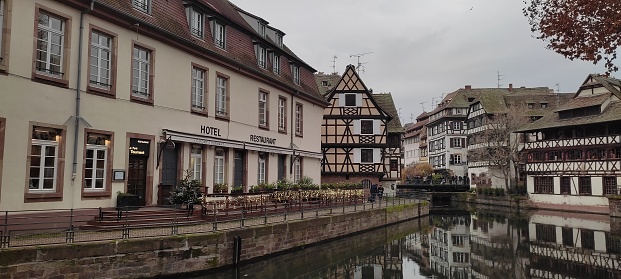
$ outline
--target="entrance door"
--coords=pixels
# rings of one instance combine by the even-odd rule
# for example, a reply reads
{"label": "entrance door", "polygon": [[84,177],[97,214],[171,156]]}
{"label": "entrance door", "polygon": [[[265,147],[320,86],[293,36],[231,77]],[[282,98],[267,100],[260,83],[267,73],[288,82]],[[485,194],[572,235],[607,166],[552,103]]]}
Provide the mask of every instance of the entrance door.
{"label": "entrance door", "polygon": [[279,155],[278,156],[278,180],[284,180],[286,171],[285,172],[286,160],[286,155],[281,154]]}
{"label": "entrance door", "polygon": [[245,151],[243,150],[235,150],[234,153],[234,182],[233,186],[244,186],[244,171]]}
{"label": "entrance door", "polygon": [[164,185],[174,186],[177,184],[178,174],[178,151],[180,145],[176,145],[174,149],[165,148],[163,149],[162,168],[162,177],[161,184]]}
{"label": "entrance door", "polygon": [[147,161],[148,157],[140,156],[129,156],[129,162],[127,188],[127,193],[132,194],[139,196],[139,202],[141,206],[144,206],[146,202],[146,188],[147,166]]}

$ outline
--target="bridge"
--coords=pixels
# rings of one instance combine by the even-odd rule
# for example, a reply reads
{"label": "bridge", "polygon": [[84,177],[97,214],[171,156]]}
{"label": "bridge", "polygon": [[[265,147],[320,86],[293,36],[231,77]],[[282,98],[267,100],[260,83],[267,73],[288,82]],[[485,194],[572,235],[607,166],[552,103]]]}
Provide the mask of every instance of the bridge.
{"label": "bridge", "polygon": [[406,181],[406,184],[400,184],[396,185],[396,190],[397,194],[402,193],[404,194],[415,193],[426,196],[426,199],[432,202],[450,202],[453,194],[467,192],[470,188],[469,181],[465,180],[459,181],[455,181],[458,183],[451,183],[447,184],[442,181],[428,181],[417,180],[413,181]]}

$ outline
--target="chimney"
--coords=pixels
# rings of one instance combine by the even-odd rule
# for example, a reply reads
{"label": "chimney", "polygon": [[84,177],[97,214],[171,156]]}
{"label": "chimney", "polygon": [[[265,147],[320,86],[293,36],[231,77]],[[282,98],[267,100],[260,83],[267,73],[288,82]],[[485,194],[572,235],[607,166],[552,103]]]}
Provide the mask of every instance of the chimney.
{"label": "chimney", "polygon": [[465,85],[465,90],[471,90],[471,85]]}
{"label": "chimney", "polygon": [[510,83],[509,86],[508,91],[511,92],[513,91],[513,84]]}

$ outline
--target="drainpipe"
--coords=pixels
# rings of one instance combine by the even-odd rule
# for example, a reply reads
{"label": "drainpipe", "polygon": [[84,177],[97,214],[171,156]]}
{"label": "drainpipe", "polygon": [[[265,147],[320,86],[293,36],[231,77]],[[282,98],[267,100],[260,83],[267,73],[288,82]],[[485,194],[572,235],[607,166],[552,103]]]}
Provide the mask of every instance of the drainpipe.
{"label": "drainpipe", "polygon": [[84,20],[84,15],[91,12],[93,10],[96,0],[91,0],[89,8],[81,12],[80,17],[79,43],[78,50],[77,82],[76,91],[76,104],[75,115],[74,140],[73,153],[72,176],[72,181],[74,181],[77,175],[77,163],[78,147],[79,129],[81,117],[80,112],[81,81],[82,69],[83,38]]}

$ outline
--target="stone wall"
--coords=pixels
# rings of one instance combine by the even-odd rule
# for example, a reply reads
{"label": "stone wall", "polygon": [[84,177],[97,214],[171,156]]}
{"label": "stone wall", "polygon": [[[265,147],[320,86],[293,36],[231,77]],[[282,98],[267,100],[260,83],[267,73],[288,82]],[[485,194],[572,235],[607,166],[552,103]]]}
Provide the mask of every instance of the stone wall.
{"label": "stone wall", "polygon": [[609,197],[608,200],[609,204],[610,216],[612,217],[621,218],[621,198],[615,197]]}
{"label": "stone wall", "polygon": [[158,238],[119,240],[104,242],[4,249],[0,253],[0,278],[15,279],[53,278],[57,279],[78,278],[125,278],[148,277],[186,273],[212,269],[233,264],[234,237],[242,237],[241,261],[245,261],[262,257],[277,253],[299,249],[310,245],[388,225],[394,223],[428,215],[429,210],[428,203],[421,204],[391,206],[384,208],[341,215],[319,217],[315,219],[301,220],[264,226],[243,228],[204,234],[173,236]]}
{"label": "stone wall", "polygon": [[468,193],[461,193],[459,194],[455,194],[451,197],[453,201],[480,204],[496,206],[512,207],[520,209],[537,209],[526,197],[522,197],[514,198],[510,196],[486,196]]}

